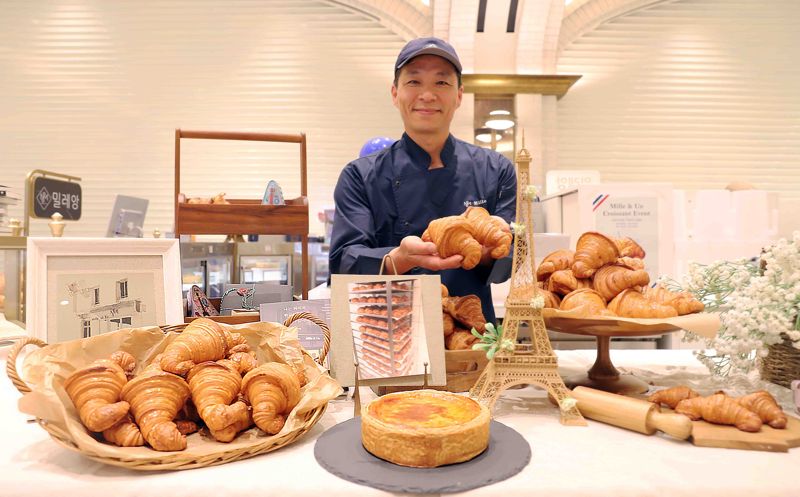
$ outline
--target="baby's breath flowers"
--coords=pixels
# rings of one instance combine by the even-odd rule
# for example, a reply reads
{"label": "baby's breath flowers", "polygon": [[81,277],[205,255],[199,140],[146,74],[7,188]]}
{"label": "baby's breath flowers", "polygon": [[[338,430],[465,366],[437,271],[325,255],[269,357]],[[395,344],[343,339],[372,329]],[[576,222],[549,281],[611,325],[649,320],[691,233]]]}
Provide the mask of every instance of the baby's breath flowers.
{"label": "baby's breath flowers", "polygon": [[706,341],[709,350],[695,352],[697,356],[714,374],[747,373],[756,367],[756,359],[766,357],[769,353],[769,346],[780,343],[788,339],[795,348],[800,349],[800,231],[795,231],[791,240],[783,239],[765,250],[761,257],[761,264],[745,260],[733,261],[719,261],[708,265],[692,264],[681,285],[676,282],[665,282],[668,287],[683,289],[691,292],[706,305],[706,310],[720,310],[721,326],[717,337]]}

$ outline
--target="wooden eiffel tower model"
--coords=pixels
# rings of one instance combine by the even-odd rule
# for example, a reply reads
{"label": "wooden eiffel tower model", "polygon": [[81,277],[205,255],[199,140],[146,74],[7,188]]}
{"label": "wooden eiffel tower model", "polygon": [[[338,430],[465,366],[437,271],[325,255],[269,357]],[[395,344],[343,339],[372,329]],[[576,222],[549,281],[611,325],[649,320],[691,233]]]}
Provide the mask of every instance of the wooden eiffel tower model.
{"label": "wooden eiffel tower model", "polygon": [[[510,291],[506,300],[502,339],[507,339],[516,345],[513,352],[499,351],[488,364],[470,392],[471,396],[491,409],[502,391],[516,384],[536,384],[544,388],[560,407],[562,425],[586,425],[574,401],[569,402],[570,394],[557,370],[557,358],[552,349],[542,315],[543,299],[535,299],[539,294],[534,275],[533,223],[531,201],[535,194],[529,193],[531,156],[525,148],[523,135],[522,147],[516,159],[517,175],[516,223]],[[532,343],[523,345],[516,344],[519,326],[524,322],[530,326]]]}

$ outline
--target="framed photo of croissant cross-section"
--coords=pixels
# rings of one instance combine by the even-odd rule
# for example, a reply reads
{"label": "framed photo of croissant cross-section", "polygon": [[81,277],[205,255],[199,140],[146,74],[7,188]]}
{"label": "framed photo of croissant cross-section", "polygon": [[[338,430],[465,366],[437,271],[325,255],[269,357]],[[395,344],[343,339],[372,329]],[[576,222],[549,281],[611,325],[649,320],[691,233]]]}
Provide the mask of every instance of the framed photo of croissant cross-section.
{"label": "framed photo of croissant cross-section", "polygon": [[177,239],[99,238],[28,238],[26,284],[28,307],[26,327],[29,334],[50,343],[85,338],[124,328],[183,323],[179,248]]}
{"label": "framed photo of croissant cross-section", "polygon": [[331,275],[331,374],[343,385],[354,385],[357,365],[360,384],[372,386],[413,385],[445,385],[446,377],[442,321],[440,276],[426,275],[412,276],[344,275]]}

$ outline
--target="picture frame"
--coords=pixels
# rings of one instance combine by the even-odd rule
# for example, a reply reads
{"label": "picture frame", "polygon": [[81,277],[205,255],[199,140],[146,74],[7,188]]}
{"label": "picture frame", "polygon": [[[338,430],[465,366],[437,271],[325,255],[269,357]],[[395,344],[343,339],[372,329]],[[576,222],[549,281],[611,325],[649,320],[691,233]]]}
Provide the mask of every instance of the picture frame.
{"label": "picture frame", "polygon": [[26,287],[27,297],[27,334],[51,343],[93,336],[121,328],[183,323],[179,243],[177,239],[102,238],[58,238],[30,237],[27,241]]}
{"label": "picture frame", "polygon": [[[343,385],[354,386],[356,373],[355,362],[359,363],[359,384],[365,386],[417,386],[422,385],[441,386],[447,384],[441,300],[441,281],[439,275],[354,275],[336,274],[331,276],[331,349],[329,354],[332,376]],[[386,311],[385,315],[380,312],[373,312],[372,308]],[[370,298],[378,298],[375,304]]]}

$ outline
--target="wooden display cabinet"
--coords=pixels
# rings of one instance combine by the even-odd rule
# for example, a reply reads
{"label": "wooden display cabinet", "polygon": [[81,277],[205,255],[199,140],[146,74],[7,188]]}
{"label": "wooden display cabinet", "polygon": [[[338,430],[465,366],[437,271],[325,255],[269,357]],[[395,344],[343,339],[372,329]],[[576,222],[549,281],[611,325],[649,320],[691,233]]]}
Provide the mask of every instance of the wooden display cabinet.
{"label": "wooden display cabinet", "polygon": [[[201,131],[175,130],[175,193],[174,197],[175,235],[195,234],[246,235],[252,234],[275,235],[291,235],[300,237],[302,250],[302,297],[307,300],[309,283],[308,252],[309,211],[307,192],[307,152],[306,137],[304,133],[293,134]],[[286,205],[263,205],[260,199],[226,199],[230,204],[190,204],[178,202],[181,191],[180,180],[180,149],[181,139],[237,140],[291,143],[300,144],[300,158],[301,196],[293,199],[285,199]]]}

